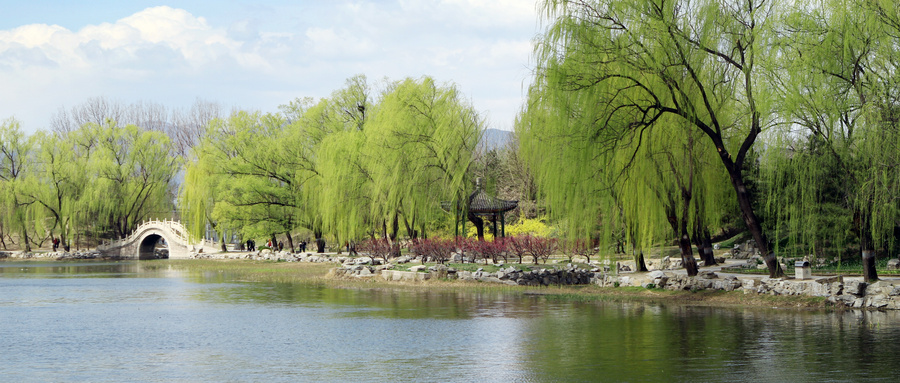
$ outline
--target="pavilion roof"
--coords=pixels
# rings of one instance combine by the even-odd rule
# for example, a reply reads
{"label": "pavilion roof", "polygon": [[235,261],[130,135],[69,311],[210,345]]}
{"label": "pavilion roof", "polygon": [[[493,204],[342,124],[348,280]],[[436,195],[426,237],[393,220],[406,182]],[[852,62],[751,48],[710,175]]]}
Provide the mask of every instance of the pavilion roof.
{"label": "pavilion roof", "polygon": [[[515,209],[518,205],[518,201],[512,201],[500,199],[489,195],[482,189],[479,182],[477,182],[475,191],[468,197],[469,207],[467,212],[477,215],[490,215],[502,213]],[[441,203],[442,209],[449,212],[453,210],[452,202],[445,201]]]}
{"label": "pavilion roof", "polygon": [[484,192],[484,190],[479,187],[469,196],[469,212],[473,214],[494,214],[506,212],[514,209],[518,206],[518,201],[510,201],[501,199],[491,196]]}

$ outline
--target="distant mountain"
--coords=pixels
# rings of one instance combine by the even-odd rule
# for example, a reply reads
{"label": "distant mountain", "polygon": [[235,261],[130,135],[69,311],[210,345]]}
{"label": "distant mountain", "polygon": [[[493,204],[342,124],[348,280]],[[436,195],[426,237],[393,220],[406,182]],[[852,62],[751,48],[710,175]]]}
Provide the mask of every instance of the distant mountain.
{"label": "distant mountain", "polygon": [[490,128],[484,131],[480,145],[486,150],[500,149],[504,148],[513,137],[513,133],[514,132]]}

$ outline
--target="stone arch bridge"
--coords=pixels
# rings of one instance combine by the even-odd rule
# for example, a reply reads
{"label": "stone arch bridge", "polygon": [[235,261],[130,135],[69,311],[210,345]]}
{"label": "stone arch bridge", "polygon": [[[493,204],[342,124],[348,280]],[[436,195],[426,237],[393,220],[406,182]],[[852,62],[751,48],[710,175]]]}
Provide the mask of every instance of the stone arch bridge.
{"label": "stone arch bridge", "polygon": [[187,231],[180,221],[166,220],[153,220],[143,222],[128,237],[99,245],[96,250],[107,256],[116,256],[127,259],[155,259],[155,248],[160,239],[164,240],[168,250],[170,259],[188,259],[192,253],[202,252],[207,253],[213,253],[221,251],[216,243],[204,240],[196,241],[191,241]]}

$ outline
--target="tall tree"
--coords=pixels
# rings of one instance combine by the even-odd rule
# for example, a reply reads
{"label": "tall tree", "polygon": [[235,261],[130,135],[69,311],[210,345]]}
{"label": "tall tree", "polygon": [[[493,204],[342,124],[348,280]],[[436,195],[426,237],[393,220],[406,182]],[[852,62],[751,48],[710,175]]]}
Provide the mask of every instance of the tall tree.
{"label": "tall tree", "polygon": [[2,218],[7,229],[15,231],[22,248],[26,251],[31,251],[31,244],[35,234],[37,222],[34,218],[36,210],[34,205],[34,199],[29,197],[27,179],[33,165],[32,154],[33,140],[26,136],[22,130],[19,122],[14,119],[7,119],[0,127],[0,189],[4,213]]}
{"label": "tall tree", "polygon": [[[714,147],[728,175],[745,223],[758,245],[772,277],[783,274],[756,213],[745,181],[744,166],[759,136],[772,120],[771,101],[762,60],[770,54],[769,40],[774,24],[774,3],[758,0],[742,1],[588,0],[547,0],[541,6],[544,17],[550,24],[536,46],[538,67],[527,108],[546,109],[544,124],[578,123],[574,135],[586,141],[587,153],[608,151],[631,141],[640,143],[650,129],[671,129],[658,123],[663,116],[674,116],[703,134],[704,140]],[[583,106],[577,109],[564,107],[572,104]]]}
{"label": "tall tree", "polygon": [[28,179],[29,185],[26,190],[29,196],[46,211],[52,221],[47,230],[52,234],[58,233],[62,248],[68,252],[72,238],[72,230],[80,226],[81,220],[77,217],[78,205],[81,200],[88,181],[87,174],[84,170],[88,166],[87,157],[78,155],[73,133],[66,135],[42,132],[37,132],[34,137],[36,141],[34,170]]}
{"label": "tall tree", "polygon": [[170,187],[170,182],[178,167],[177,159],[171,156],[171,142],[163,133],[145,130],[135,125],[121,127],[111,121],[105,125],[88,124],[82,129],[87,129],[93,136],[89,139],[97,144],[90,157],[90,168],[94,178],[85,193],[88,210],[94,213],[95,217],[103,221],[116,237],[122,238],[132,232],[142,220],[155,217],[166,217],[172,214],[174,194]]}
{"label": "tall tree", "polygon": [[899,30],[889,15],[897,16],[895,5],[877,1],[849,1],[823,0],[796,6],[785,17],[785,26],[778,56],[781,60],[774,82],[784,101],[781,110],[785,124],[769,156],[769,162],[772,206],[780,211],[772,213],[788,224],[787,237],[804,250],[813,252],[833,238],[835,232],[854,232],[860,247],[865,281],[876,281],[875,250],[891,239],[900,216],[892,190],[897,190],[898,160],[890,149],[900,143],[900,129],[897,125],[896,99],[898,90],[895,72]]}
{"label": "tall tree", "polygon": [[480,133],[484,130],[484,121],[453,85],[438,85],[433,78],[426,77],[419,79],[406,79],[397,83],[384,97],[367,131],[366,156],[371,159],[373,215],[387,222],[401,221],[409,236],[415,238],[425,223],[437,219],[440,212],[440,201],[457,199],[459,191],[466,189],[466,177]]}

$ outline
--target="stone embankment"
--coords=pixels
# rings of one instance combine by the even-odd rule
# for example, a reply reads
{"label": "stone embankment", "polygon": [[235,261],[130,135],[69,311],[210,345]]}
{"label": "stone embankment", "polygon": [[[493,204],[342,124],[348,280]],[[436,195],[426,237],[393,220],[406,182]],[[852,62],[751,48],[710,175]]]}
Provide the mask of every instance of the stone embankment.
{"label": "stone embankment", "polygon": [[880,281],[868,284],[855,278],[844,278],[840,276],[801,280],[789,278],[739,277],[732,275],[721,277],[712,271],[701,271],[698,276],[690,277],[681,272],[658,270],[645,273],[610,273],[607,268],[602,269],[595,267],[589,270],[568,264],[558,269],[544,268],[527,271],[520,270],[513,266],[495,272],[475,271],[458,271],[443,265],[426,266],[420,265],[411,267],[409,271],[391,270],[392,264],[378,265],[370,264],[371,258],[363,257],[352,260],[344,260],[341,267],[334,269],[334,275],[359,278],[378,277],[392,281],[419,281],[434,278],[443,278],[531,286],[594,284],[603,287],[619,287],[630,286],[678,291],[694,291],[707,290],[740,291],[746,294],[762,294],[786,296],[801,296],[822,297],[837,306],[873,309],[900,309],[900,283],[893,281]]}
{"label": "stone embankment", "polygon": [[766,294],[770,295],[823,297],[835,305],[857,308],[890,309],[900,309],[900,286],[891,281],[880,281],[870,284],[857,280],[839,276],[805,280],[782,278],[761,278],[728,276],[721,279],[713,272],[701,272],[697,277],[689,277],[684,274],[659,271],[622,276],[604,275],[595,277],[593,283],[603,287],[640,286],[646,288],[661,288],[669,290],[689,290],[693,291],[706,290],[742,291],[746,294]]}
{"label": "stone embankment", "polygon": [[53,259],[57,260],[78,259],[110,259],[109,257],[105,257],[100,253],[96,251],[86,251],[64,252],[35,252],[13,251],[0,251],[0,259],[8,258],[19,259]]}

